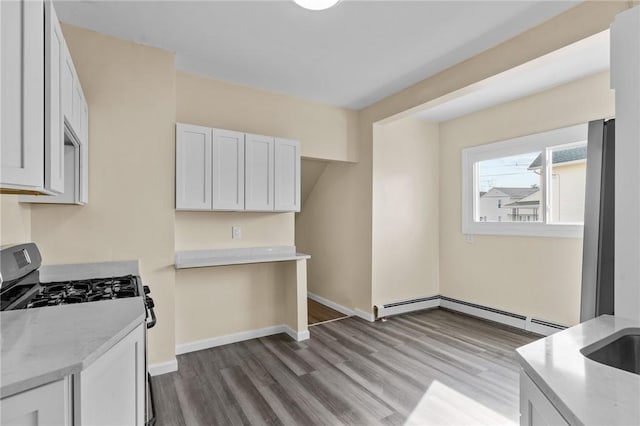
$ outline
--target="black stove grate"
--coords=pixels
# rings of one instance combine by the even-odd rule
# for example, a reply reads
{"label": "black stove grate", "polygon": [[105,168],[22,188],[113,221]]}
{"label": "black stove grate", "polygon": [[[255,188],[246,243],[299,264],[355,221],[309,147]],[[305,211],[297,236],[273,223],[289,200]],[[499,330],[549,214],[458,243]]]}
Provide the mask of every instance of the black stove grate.
{"label": "black stove grate", "polygon": [[129,276],[94,279],[45,283],[41,283],[41,288],[34,296],[24,307],[31,308],[79,303],[122,298],[135,297],[139,295],[136,277],[132,275],[127,275]]}

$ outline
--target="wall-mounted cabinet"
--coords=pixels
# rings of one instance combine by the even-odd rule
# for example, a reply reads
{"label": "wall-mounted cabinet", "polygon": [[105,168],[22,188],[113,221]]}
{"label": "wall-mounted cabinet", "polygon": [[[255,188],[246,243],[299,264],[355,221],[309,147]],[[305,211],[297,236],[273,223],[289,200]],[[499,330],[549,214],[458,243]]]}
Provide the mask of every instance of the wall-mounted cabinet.
{"label": "wall-mounted cabinet", "polygon": [[274,179],[275,175],[274,166],[275,161],[274,152],[275,141],[272,137],[250,134],[245,134],[245,210],[250,211],[274,211]]}
{"label": "wall-mounted cabinet", "polygon": [[177,124],[176,129],[176,208],[182,210],[212,210],[212,132],[210,128],[183,124]]}
{"label": "wall-mounted cabinet", "polygon": [[[24,195],[18,198],[20,202],[59,204],[86,204],[88,200],[88,176],[89,112],[87,103],[53,5],[51,1],[41,2],[25,1],[23,11],[38,5],[43,6],[44,20],[44,50],[42,62],[45,82],[42,94],[44,101],[42,107],[44,112],[43,133],[44,142],[41,146],[44,150],[42,160],[44,164],[44,190],[29,190],[24,192],[47,194],[42,196]],[[2,153],[17,149],[17,138],[5,137],[4,131],[5,97],[3,92],[3,121]],[[27,137],[24,133],[23,144],[33,143],[35,152],[36,137]],[[3,48],[2,65],[4,74],[5,62],[4,45],[5,41],[3,28]],[[2,188],[7,188],[4,172],[5,162],[3,158],[3,169]],[[6,86],[3,73],[3,91]],[[9,2],[15,5],[21,2]],[[5,18],[2,14],[3,26]]]}
{"label": "wall-mounted cabinet", "polygon": [[[55,192],[55,188],[48,188],[45,180],[45,131],[44,126],[45,96],[45,45],[44,2],[20,1],[0,2],[0,72],[2,92],[0,114],[1,149],[0,186],[4,192],[47,193]],[[47,160],[56,161],[49,157]]]}
{"label": "wall-mounted cabinet", "polygon": [[300,211],[300,142],[265,136],[177,123],[176,128],[176,210],[187,210],[283,212]]}
{"label": "wall-mounted cabinet", "polygon": [[212,161],[213,197],[213,210],[230,211],[235,211],[244,210],[245,202],[244,198],[245,164],[244,151],[245,145],[244,134],[238,132],[216,129],[212,129],[213,153]]}

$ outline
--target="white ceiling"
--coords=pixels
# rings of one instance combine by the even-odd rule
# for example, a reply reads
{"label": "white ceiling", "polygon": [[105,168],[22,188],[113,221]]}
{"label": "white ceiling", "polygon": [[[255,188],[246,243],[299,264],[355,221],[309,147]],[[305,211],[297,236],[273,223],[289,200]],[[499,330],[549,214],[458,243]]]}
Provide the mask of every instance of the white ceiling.
{"label": "white ceiling", "polygon": [[449,120],[483,109],[526,96],[609,69],[610,63],[610,44],[609,31],[607,30],[531,61],[522,65],[506,71],[429,103],[425,107],[417,116],[426,120],[440,122]]}
{"label": "white ceiling", "polygon": [[359,109],[496,45],[576,5],[579,1],[397,1],[366,1],[344,0],[330,10],[315,12],[302,9],[289,0],[273,1],[65,1],[56,0],[55,5],[60,19],[64,22],[176,52],[176,68],[227,81],[333,105]]}

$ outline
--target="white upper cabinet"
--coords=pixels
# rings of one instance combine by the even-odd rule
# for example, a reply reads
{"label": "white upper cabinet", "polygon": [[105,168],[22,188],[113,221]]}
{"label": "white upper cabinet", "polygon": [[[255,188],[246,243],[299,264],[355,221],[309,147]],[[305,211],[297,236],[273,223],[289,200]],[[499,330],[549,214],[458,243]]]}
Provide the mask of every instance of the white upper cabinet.
{"label": "white upper cabinet", "polygon": [[190,210],[284,212],[300,210],[300,142],[259,135],[183,124],[176,124],[176,210]]}
{"label": "white upper cabinet", "polygon": [[44,70],[45,46],[44,3],[40,1],[23,1],[0,1],[0,76],[1,80],[0,135],[1,158],[0,171],[0,186],[5,192],[16,191],[47,193],[44,177],[45,172],[44,127]]}
{"label": "white upper cabinet", "polygon": [[[86,204],[88,200],[88,137],[89,109],[54,8],[52,1],[48,0],[43,3],[44,31],[44,53],[42,65],[45,81],[42,94],[44,102],[43,137],[40,141],[40,149],[44,149],[44,187],[44,191],[32,191],[51,195],[44,196],[20,195],[19,202],[59,204]],[[35,1],[25,1],[24,9],[40,3]],[[3,132],[2,146],[3,152],[11,145],[5,140]],[[8,2],[7,4],[19,4],[19,2]],[[3,49],[5,43],[3,26]],[[3,92],[3,105],[6,100]],[[3,71],[5,62],[3,53]],[[6,16],[2,15],[3,23]],[[3,121],[5,110],[3,106]]]}
{"label": "white upper cabinet", "polygon": [[182,124],[176,124],[176,210],[212,210],[212,129],[204,127]]}
{"label": "white upper cabinet", "polygon": [[275,188],[274,192],[275,196],[275,211],[300,211],[300,145],[298,141],[275,138]]}
{"label": "white upper cabinet", "polygon": [[260,135],[246,134],[245,137],[245,210],[250,211],[274,211],[274,138]]}
{"label": "white upper cabinet", "polygon": [[244,201],[244,160],[244,133],[217,129],[213,129],[213,210],[230,210],[232,211],[243,210],[245,206]]}
{"label": "white upper cabinet", "polygon": [[45,84],[45,159],[50,159],[45,161],[45,187],[56,192],[63,193],[65,189],[64,152],[64,128],[62,110],[62,96],[61,79],[62,59],[65,43],[60,25],[51,1],[45,3],[45,77],[47,84]]}

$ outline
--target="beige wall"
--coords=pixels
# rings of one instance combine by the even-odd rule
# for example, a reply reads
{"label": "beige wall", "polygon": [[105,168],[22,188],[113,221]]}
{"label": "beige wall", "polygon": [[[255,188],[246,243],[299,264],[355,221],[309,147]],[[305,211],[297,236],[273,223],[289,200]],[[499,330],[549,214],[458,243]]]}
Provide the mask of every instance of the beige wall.
{"label": "beige wall", "polygon": [[356,111],[324,105],[261,90],[236,85],[192,74],[177,72],[178,92],[177,121],[187,123],[300,140],[302,156],[312,158],[353,162],[358,161],[358,117]]}
{"label": "beige wall", "polygon": [[512,138],[581,123],[614,115],[613,93],[609,88],[609,73],[601,73],[560,87],[440,124],[440,288],[443,295],[458,299],[567,325],[576,324],[579,320],[582,244],[582,239],[534,237],[475,236],[472,244],[465,242],[461,230],[461,154],[463,148]]}
{"label": "beige wall", "polygon": [[35,205],[31,207],[33,239],[41,249],[45,262],[51,264],[140,259],[141,273],[145,283],[151,287],[158,317],[157,326],[149,332],[149,361],[153,363],[174,359],[174,273],[173,264],[174,242],[174,172],[175,73],[173,53],[167,52],[70,26],[64,26],[63,30],[88,102],[90,113],[90,201],[87,206]]}
{"label": "beige wall", "polygon": [[438,270],[439,266],[439,131],[438,124],[414,119],[403,119],[393,123],[375,126],[373,140],[373,202],[372,301],[374,305],[439,294]]}
{"label": "beige wall", "polygon": [[10,245],[23,243],[31,241],[31,212],[29,204],[21,204],[17,202],[17,195],[10,195],[2,194],[0,197],[0,246],[5,245]]}

